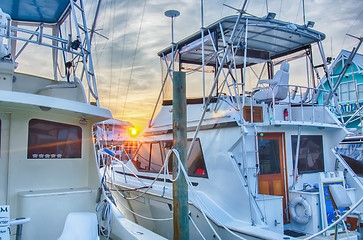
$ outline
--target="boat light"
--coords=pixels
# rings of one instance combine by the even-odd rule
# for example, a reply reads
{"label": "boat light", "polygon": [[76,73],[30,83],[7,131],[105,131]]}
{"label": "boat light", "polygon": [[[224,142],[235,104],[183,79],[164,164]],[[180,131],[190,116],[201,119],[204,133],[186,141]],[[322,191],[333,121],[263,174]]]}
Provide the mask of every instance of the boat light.
{"label": "boat light", "polygon": [[83,118],[84,119],[80,119],[79,122],[81,125],[87,125],[87,120]]}
{"label": "boat light", "polygon": [[51,108],[46,106],[39,106],[40,109],[44,111],[48,111],[52,109]]}
{"label": "boat light", "polygon": [[316,23],[312,21],[308,21],[308,23],[306,25],[307,28],[313,28],[315,24]]}
{"label": "boat light", "polygon": [[266,19],[272,20],[273,19],[276,17],[276,13],[271,12],[270,11],[266,17]]}

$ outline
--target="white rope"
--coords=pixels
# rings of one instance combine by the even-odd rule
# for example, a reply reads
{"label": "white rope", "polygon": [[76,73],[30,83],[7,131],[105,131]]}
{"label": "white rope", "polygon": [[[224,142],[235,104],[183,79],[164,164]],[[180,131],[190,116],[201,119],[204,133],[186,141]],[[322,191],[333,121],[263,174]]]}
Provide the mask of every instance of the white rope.
{"label": "white rope", "polygon": [[[101,235],[107,237],[108,240],[110,237],[112,222],[112,218],[110,202],[106,201],[100,201],[96,206],[96,211],[98,223],[98,230]],[[104,222],[106,222],[106,224],[100,224]]]}
{"label": "white rope", "polygon": [[[180,169],[180,158],[179,154],[175,149],[171,149],[166,156],[164,163],[158,174],[153,181],[144,192],[135,197],[130,198],[126,197],[123,193],[119,191],[117,187],[114,183],[111,177],[111,182],[110,182],[115,191],[126,200],[135,200],[141,197],[149,191],[152,187],[160,175],[163,169],[164,169],[164,181],[165,183],[166,176],[165,172],[170,175],[168,169],[167,169],[169,157],[173,152],[176,156],[178,160],[178,169]],[[169,218],[159,219],[147,217],[139,214],[133,211],[127,207],[120,201],[116,198],[116,201],[124,208],[133,214],[141,218],[149,220],[158,221],[168,221],[173,219],[174,218]],[[111,157],[124,166],[137,178],[141,181],[135,173],[121,161],[115,157],[113,156]],[[167,178],[172,182],[174,182],[179,178],[180,174],[180,170],[179,172],[178,170],[177,175],[174,179],[172,178]]]}
{"label": "white rope", "polygon": [[[247,240],[233,232],[215,217],[213,215],[209,209],[208,209],[200,198],[193,185],[183,165],[181,163],[180,165],[181,169],[186,180],[192,191],[192,192],[196,197],[197,203],[198,201],[198,206],[203,215],[207,222],[210,227],[218,239],[222,240],[222,239],[215,230],[213,226],[211,225],[210,221],[202,208],[202,206],[206,209],[211,216],[213,218],[216,220],[217,224],[221,225],[225,230],[233,235],[238,238],[243,240]],[[181,160],[179,159],[178,159],[179,161]]]}
{"label": "white rope", "polygon": [[[147,188],[145,191],[140,194],[136,196],[131,198],[127,197],[122,194],[117,190],[116,191],[122,195],[126,200],[135,200],[141,197],[147,193],[150,190],[161,174],[163,169],[164,171],[164,184],[166,180],[166,174],[170,175],[168,168],[168,161],[171,154],[174,153],[176,156],[178,160],[178,169],[180,169],[180,158],[179,154],[175,149],[171,149],[166,156],[164,163],[162,167],[152,182]],[[115,157],[113,156],[111,157],[120,163],[125,167],[141,182],[145,185],[141,180],[128,166],[118,159]],[[176,175],[175,179],[168,177],[168,178],[171,182],[175,182],[179,177],[180,173],[180,170],[179,170]]]}
{"label": "white rope", "polygon": [[[218,234],[210,221],[202,207],[203,207],[207,210],[211,217],[215,219],[218,224],[223,227],[226,231],[230,233],[239,239],[246,240],[246,239],[238,235],[232,231],[221,222],[214,217],[210,210],[206,207],[196,191],[180,159],[180,155],[176,149],[170,149],[166,157],[163,165],[159,172],[153,181],[148,188],[144,192],[137,196],[132,198],[128,198],[123,195],[117,188],[112,181],[111,183],[114,187],[116,192],[121,195],[124,199],[129,200],[134,200],[141,197],[148,192],[156,181],[163,170],[164,170],[164,181],[165,183],[166,174],[170,174],[167,168],[168,164],[167,164],[171,154],[174,153],[178,161],[178,171],[177,175],[174,179],[170,178],[168,179],[172,182],[175,182],[179,177],[182,171],[186,181],[196,198],[197,208],[198,206],[207,223],[215,235],[219,240],[223,240]],[[139,214],[126,207],[125,205],[116,198],[116,201],[122,205],[126,209],[133,214],[137,216],[148,220],[163,221],[171,220],[174,218],[157,219],[146,217]],[[114,157],[113,158],[117,160],[122,164],[124,164],[123,162]],[[196,230],[200,232],[199,228]],[[131,169],[127,168],[131,171],[132,173]],[[135,176],[137,175],[133,173]]]}

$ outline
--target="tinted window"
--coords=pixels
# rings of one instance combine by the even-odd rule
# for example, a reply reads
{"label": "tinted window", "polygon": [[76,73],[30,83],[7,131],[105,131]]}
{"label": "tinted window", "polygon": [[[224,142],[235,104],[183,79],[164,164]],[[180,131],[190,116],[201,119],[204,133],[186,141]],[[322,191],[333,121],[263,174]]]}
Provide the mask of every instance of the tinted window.
{"label": "tinted window", "polygon": [[[307,173],[320,172],[324,171],[323,145],[322,139],[322,135],[301,135],[300,139],[300,143],[298,159],[298,173]],[[298,136],[296,135],[291,136],[294,164],[295,166],[295,161],[297,142]]]}
{"label": "tinted window", "polygon": [[149,163],[150,161],[150,149],[151,143],[143,143],[140,147],[140,148],[136,155],[134,164],[139,171],[149,171],[150,169]]}
{"label": "tinted window", "polygon": [[279,144],[279,140],[277,139],[271,139],[273,140],[265,139],[259,139],[258,142],[259,151],[260,173],[261,175],[268,174],[276,174],[281,172],[280,167],[280,157]]}
{"label": "tinted window", "polygon": [[36,119],[29,120],[28,150],[28,159],[51,158],[81,158],[81,147],[82,131],[80,127],[78,126],[71,125],[48,121]]}
{"label": "tinted window", "polygon": [[[195,143],[188,161],[188,175],[194,177],[207,177],[207,173],[204,159],[199,139],[197,139]],[[189,149],[191,144],[192,140],[188,140],[187,145],[187,149]]]}
{"label": "tinted window", "polygon": [[[173,146],[173,142],[171,141],[147,142],[141,143],[140,149],[137,153],[133,161],[134,164],[139,171],[143,171],[157,173],[159,172],[164,163],[165,158],[168,152]],[[205,164],[200,143],[199,139],[197,139],[191,153],[191,155],[188,161],[188,175],[194,177],[207,177],[207,173]],[[172,159],[170,159],[168,163],[168,168],[171,173],[172,170]],[[187,145],[187,149],[189,149],[192,140],[188,140]]]}
{"label": "tinted window", "polygon": [[159,142],[155,142],[157,143],[151,143],[150,154],[150,171],[156,173],[158,173],[162,167],[164,162],[163,156],[161,152],[161,147]]}

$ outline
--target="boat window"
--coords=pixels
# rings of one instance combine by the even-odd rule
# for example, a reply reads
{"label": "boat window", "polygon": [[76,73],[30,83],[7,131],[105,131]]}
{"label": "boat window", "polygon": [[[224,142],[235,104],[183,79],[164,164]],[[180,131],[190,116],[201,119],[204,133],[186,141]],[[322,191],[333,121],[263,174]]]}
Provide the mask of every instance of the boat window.
{"label": "boat window", "polygon": [[29,122],[28,149],[27,155],[28,159],[38,159],[75,158],[80,158],[81,156],[82,133],[82,129],[78,126],[54,122],[36,119],[31,119]]}
{"label": "boat window", "polygon": [[140,147],[140,148],[136,155],[134,164],[139,171],[149,171],[150,169],[149,160],[150,162],[150,149],[151,143],[143,143]]}
{"label": "boat window", "polygon": [[[201,146],[199,139],[196,139],[196,141],[193,148],[190,156],[188,162],[188,175],[194,177],[207,177],[207,173],[205,163]],[[187,143],[187,149],[189,149],[191,145],[192,140],[190,138]]]}
{"label": "boat window", "polygon": [[[138,152],[137,152],[133,162],[136,168],[140,171],[158,173],[162,167],[164,163],[165,158],[168,152],[173,146],[173,142],[170,140],[167,141],[149,142],[142,143]],[[201,145],[199,139],[197,139],[191,153],[191,155],[188,161],[188,175],[194,177],[207,177],[207,172],[202,152]],[[172,158],[168,162],[168,168],[171,173],[172,170]],[[187,150],[190,146],[192,141],[190,138],[187,143]]]}
{"label": "boat window", "polygon": [[[320,172],[324,171],[323,145],[322,136],[320,135],[301,135],[300,139],[300,143],[298,161],[298,173],[309,173]],[[297,142],[298,136],[296,135],[291,136],[292,146],[293,161],[295,166],[295,161]]]}
{"label": "boat window", "polygon": [[259,139],[258,141],[259,153],[260,171],[260,175],[269,174],[277,174],[281,172],[280,167],[280,159],[279,140],[277,139]]}
{"label": "boat window", "polygon": [[164,161],[163,157],[162,156],[160,143],[158,142],[151,144],[150,155],[150,171],[155,173],[159,172],[163,165]]}
{"label": "boat window", "polygon": [[358,176],[363,177],[363,143],[362,143],[359,138],[357,141],[353,140],[349,141],[344,141],[337,146],[337,151],[344,159],[351,168]]}

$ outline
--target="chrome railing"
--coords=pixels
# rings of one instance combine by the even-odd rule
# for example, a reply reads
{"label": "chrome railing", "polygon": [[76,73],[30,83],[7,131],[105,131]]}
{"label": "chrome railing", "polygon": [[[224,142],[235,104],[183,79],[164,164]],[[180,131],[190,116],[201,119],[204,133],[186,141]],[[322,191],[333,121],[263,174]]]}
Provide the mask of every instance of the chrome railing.
{"label": "chrome railing", "polygon": [[[267,100],[261,101],[267,103],[269,107],[272,111],[272,113],[269,117],[269,120],[276,121],[284,121],[289,122],[298,121],[304,123],[326,123],[327,119],[326,115],[328,110],[335,112],[335,107],[329,101],[328,105],[325,100],[329,95],[330,91],[322,89],[303,86],[283,84],[280,84],[270,88],[271,93],[271,100]],[[275,92],[275,88],[287,86],[289,90],[286,98],[282,100],[276,99],[273,93]],[[251,96],[252,100],[250,105],[251,107],[251,117],[253,114],[253,108],[256,102],[254,95],[255,91]],[[282,114],[278,116],[276,112],[282,109]],[[317,117],[318,111],[322,112],[322,116]],[[287,111],[286,117],[284,113],[284,109],[288,110]],[[250,121],[253,122],[253,117]],[[267,88],[261,88],[262,90]]]}

